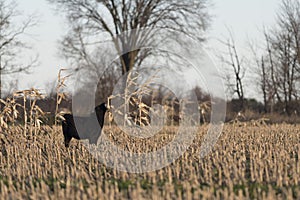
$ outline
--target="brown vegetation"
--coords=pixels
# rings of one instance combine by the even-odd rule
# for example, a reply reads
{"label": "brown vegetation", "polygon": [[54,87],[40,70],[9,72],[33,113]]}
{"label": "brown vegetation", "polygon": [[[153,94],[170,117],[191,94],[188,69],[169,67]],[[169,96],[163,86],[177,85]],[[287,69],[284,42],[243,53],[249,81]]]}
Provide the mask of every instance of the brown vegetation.
{"label": "brown vegetation", "polygon": [[[196,139],[187,152],[171,165],[155,172],[140,174],[132,174],[121,172],[108,168],[91,156],[85,147],[76,140],[67,152],[63,145],[63,138],[60,127],[48,127],[42,126],[40,131],[33,137],[25,137],[21,127],[12,127],[5,132],[0,133],[0,199],[7,199],[91,199],[197,199],[201,198],[206,199],[300,199],[300,193],[300,166],[299,162],[300,150],[299,145],[300,129],[299,125],[288,125],[284,124],[267,126],[263,125],[253,125],[249,123],[235,123],[231,125],[226,125],[221,136],[212,153],[201,159],[199,151],[202,137],[206,132],[208,126],[201,126]],[[119,131],[107,126],[104,131],[110,139],[120,146],[128,150],[135,149],[136,143]],[[152,140],[140,141],[139,145],[143,147],[152,148],[161,143],[162,139],[169,140],[173,138],[172,127],[165,129]]]}

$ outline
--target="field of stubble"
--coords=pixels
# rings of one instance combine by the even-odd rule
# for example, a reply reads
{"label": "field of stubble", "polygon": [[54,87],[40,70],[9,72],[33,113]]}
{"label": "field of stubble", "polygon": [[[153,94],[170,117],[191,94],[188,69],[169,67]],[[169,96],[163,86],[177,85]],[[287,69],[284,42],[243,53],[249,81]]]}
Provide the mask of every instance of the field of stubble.
{"label": "field of stubble", "polygon": [[[202,139],[207,130],[207,126],[201,126],[197,137],[186,153],[168,167],[150,173],[136,174],[121,172],[108,168],[90,155],[85,146],[73,139],[70,148],[66,150],[63,144],[63,139],[60,127],[51,128],[45,127],[33,136],[25,136],[21,127],[12,127],[6,131],[0,132],[0,199],[134,199],[280,199],[300,199],[300,125],[282,125],[257,126],[249,124],[227,124],[212,153],[201,160],[199,154]],[[104,132],[114,143],[123,148],[139,151],[153,150],[172,140],[176,128],[166,128],[158,135],[148,140],[136,140],[125,135],[117,129],[106,127]]]}

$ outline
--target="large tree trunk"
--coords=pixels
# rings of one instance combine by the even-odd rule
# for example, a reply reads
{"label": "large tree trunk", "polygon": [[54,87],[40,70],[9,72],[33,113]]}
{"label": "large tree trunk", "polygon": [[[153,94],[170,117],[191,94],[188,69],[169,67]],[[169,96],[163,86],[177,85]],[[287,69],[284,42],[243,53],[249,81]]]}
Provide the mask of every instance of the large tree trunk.
{"label": "large tree trunk", "polygon": [[121,54],[120,61],[121,59],[122,75],[123,75],[130,71],[134,66],[135,62],[138,52],[138,50],[136,50],[134,51],[128,52],[122,55]]}

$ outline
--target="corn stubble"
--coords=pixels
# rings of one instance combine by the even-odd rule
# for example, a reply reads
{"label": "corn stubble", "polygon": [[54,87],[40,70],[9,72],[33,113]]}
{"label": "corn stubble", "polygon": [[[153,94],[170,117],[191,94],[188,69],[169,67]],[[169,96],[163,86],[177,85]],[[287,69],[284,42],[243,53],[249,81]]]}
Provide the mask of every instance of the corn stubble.
{"label": "corn stubble", "polygon": [[[93,157],[82,143],[73,140],[68,151],[64,148],[62,134],[59,126],[50,127],[45,125],[32,137],[26,137],[21,127],[13,126],[5,132],[0,132],[0,199],[135,199],[268,199],[300,199],[300,165],[299,161],[300,151],[300,126],[283,124],[279,125],[254,125],[249,123],[242,126],[234,124],[225,125],[223,132],[215,147],[213,152],[200,160],[200,148],[202,139],[207,130],[207,125],[199,127],[197,136],[190,148],[177,160],[173,164],[157,171],[143,174],[131,174],[110,169]],[[172,140],[176,132],[177,127],[166,127],[158,134],[152,138],[147,140],[131,138],[113,126],[105,126],[103,134],[107,135],[113,143],[128,151],[137,152],[149,152],[158,149]]]}

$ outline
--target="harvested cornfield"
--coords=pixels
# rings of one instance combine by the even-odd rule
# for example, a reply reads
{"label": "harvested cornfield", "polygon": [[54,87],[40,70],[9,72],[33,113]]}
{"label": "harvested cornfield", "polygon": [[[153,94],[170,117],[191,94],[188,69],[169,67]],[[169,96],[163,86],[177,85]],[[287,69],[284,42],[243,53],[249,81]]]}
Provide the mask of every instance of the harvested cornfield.
{"label": "harvested cornfield", "polygon": [[[140,174],[133,174],[114,170],[107,167],[92,156],[81,142],[72,139],[69,150],[63,146],[63,139],[60,127],[41,127],[41,131],[31,135],[24,135],[23,127],[11,127],[8,131],[0,132],[0,199],[134,199],[281,199],[300,199],[300,125],[267,125],[235,124],[226,124],[213,152],[202,159],[200,157],[200,148],[202,139],[207,130],[207,126],[200,126],[197,137],[186,152],[172,164],[162,169],[152,172]],[[145,140],[134,140],[115,128],[107,126],[104,132],[114,143],[127,150],[142,151],[151,151],[172,140],[176,131],[176,127],[164,128],[161,133],[153,138]]]}

